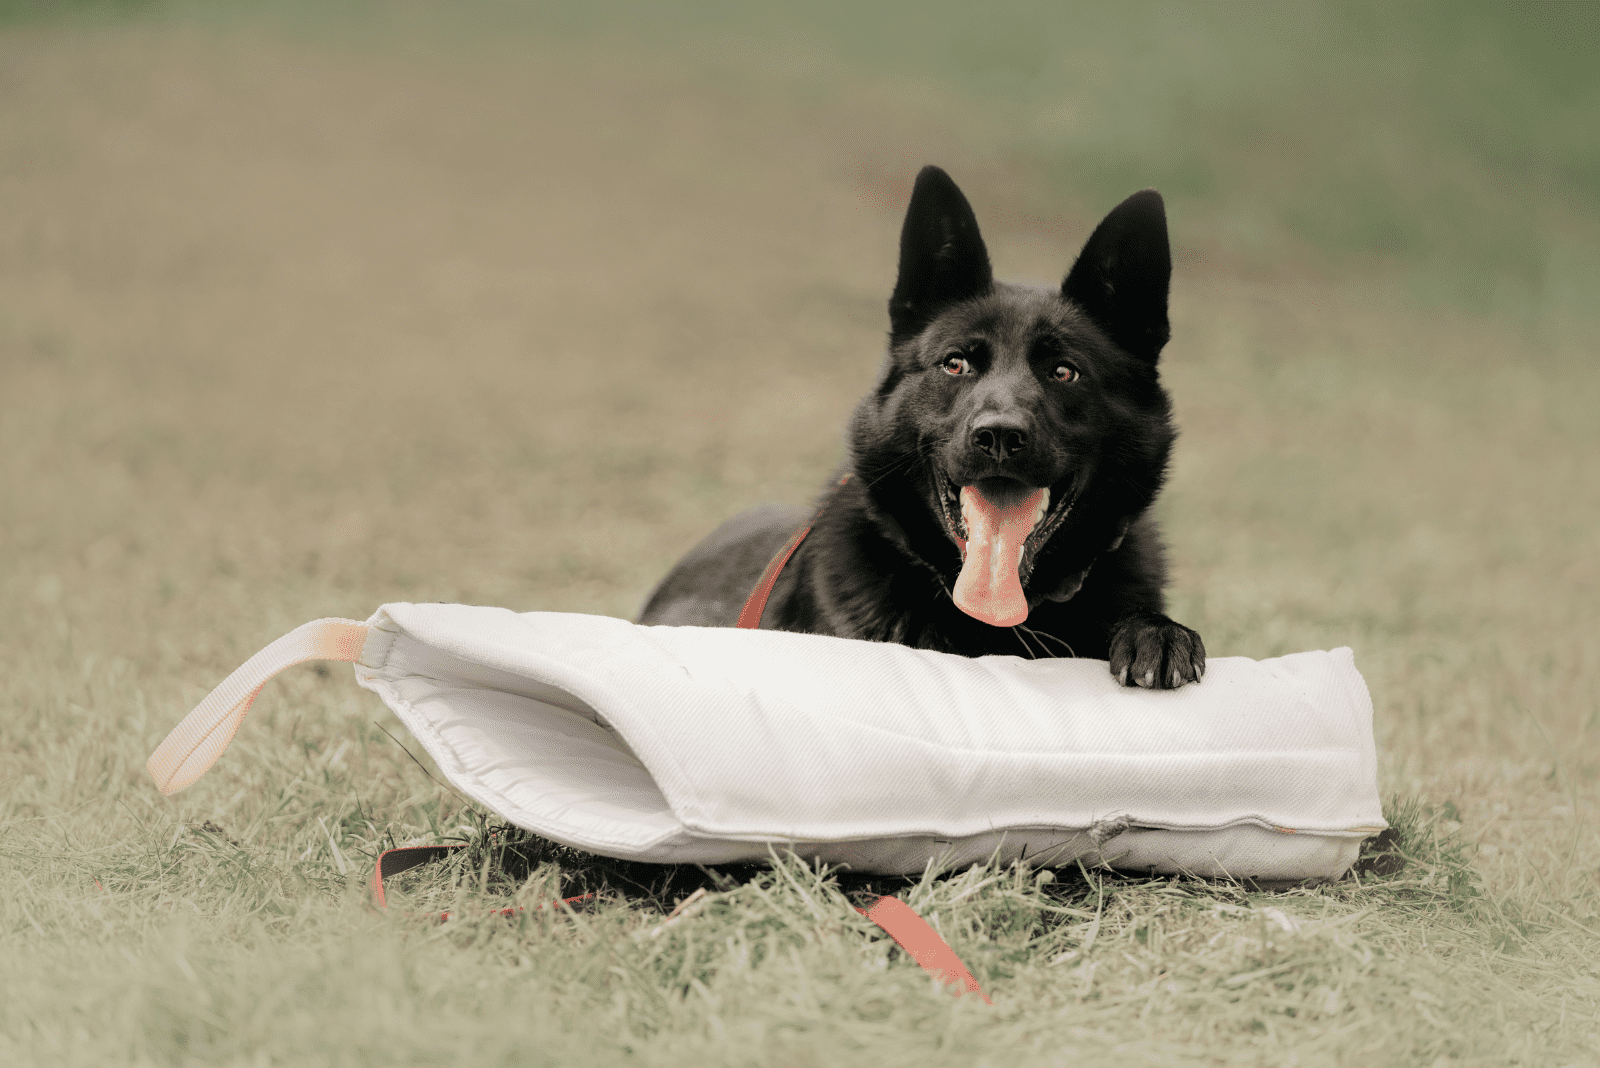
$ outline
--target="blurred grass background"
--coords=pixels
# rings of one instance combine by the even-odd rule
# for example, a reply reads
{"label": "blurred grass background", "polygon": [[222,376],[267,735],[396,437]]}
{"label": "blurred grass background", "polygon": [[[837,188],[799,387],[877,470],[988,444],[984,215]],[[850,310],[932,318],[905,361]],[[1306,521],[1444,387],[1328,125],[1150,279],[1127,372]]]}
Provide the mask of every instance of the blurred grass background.
{"label": "blurred grass background", "polygon": [[[0,3],[0,594],[0,931],[0,1053],[24,1063],[353,1063],[374,1047],[419,1063],[571,1062],[634,1054],[646,1063],[1058,1059],[1065,1045],[1163,1063],[1216,1056],[1251,1063],[1581,1063],[1598,1041],[1600,719],[1600,505],[1596,277],[1600,249],[1594,5],[729,5],[9,3]],[[971,197],[1003,278],[1057,279],[1098,217],[1134,187],[1166,194],[1177,257],[1167,375],[1183,434],[1162,512],[1174,553],[1173,612],[1225,656],[1352,644],[1376,704],[1383,790],[1419,807],[1471,872],[1423,864],[1426,910],[1397,888],[1240,899],[1222,888],[1111,888],[1106,924],[1037,935],[1000,917],[1042,903],[1037,887],[928,899],[1008,1009],[941,1046],[947,1003],[792,900],[764,917],[794,937],[753,973],[731,927],[634,959],[626,931],[660,920],[625,907],[558,937],[539,923],[434,936],[361,913],[347,864],[393,839],[452,832],[466,817],[372,722],[388,717],[338,672],[297,669],[267,688],[226,760],[188,793],[162,800],[141,772],[147,752],[212,685],[266,642],[311,617],[366,614],[386,600],[453,600],[629,616],[674,558],[728,514],[763,500],[807,501],[842,454],[841,427],[880,359],[900,215],[917,166],[945,164]],[[1264,907],[1341,921],[1336,934],[1245,950],[1235,924],[1269,925]],[[569,1012],[504,1019],[541,997]],[[370,954],[396,962],[391,978],[372,980]],[[1302,962],[1236,988],[1232,976]],[[1107,893],[1077,882],[1075,909]],[[733,924],[749,896],[722,899]]]}
{"label": "blurred grass background", "polygon": [[1600,137],[1592,118],[1600,109],[1600,80],[1594,60],[1600,32],[1595,5],[1582,3],[1328,4],[929,4],[915,8],[827,2],[803,5],[696,4],[678,8],[641,4],[602,4],[560,24],[575,29],[588,23],[693,48],[702,56],[747,53],[749,39],[783,42],[789,66],[816,77],[818,55],[832,72],[907,78],[953,89],[993,110],[995,139],[1039,167],[1053,192],[1082,204],[1114,203],[1130,189],[1155,184],[1186,222],[1188,241],[1268,269],[1295,253],[1313,255],[1335,270],[1386,273],[1420,301],[1513,318],[1523,327],[1590,319],[1600,277]]}
{"label": "blurred grass background", "polygon": [[107,0],[77,4],[5,0],[0,15],[14,24],[49,19],[257,23],[317,37],[423,33],[437,38],[518,32],[578,39],[623,40],[708,67],[760,68],[812,93],[826,93],[837,78],[878,79],[938,97],[953,91],[984,109],[993,145],[1024,157],[1047,180],[1054,215],[1065,197],[1078,207],[1115,202],[1131,188],[1155,184],[1186,222],[1189,242],[1267,270],[1309,255],[1323,268],[1386,277],[1419,301],[1513,319],[1520,328],[1585,327],[1600,283],[1600,97],[1600,14],[1593,3],[1538,0],[1522,3],[1130,3],[1116,6],[1015,1],[981,7],[944,0],[915,6],[816,0],[798,5],[707,0],[677,5],[621,0],[575,3],[472,0],[448,8],[354,0],[329,5],[295,0]]}

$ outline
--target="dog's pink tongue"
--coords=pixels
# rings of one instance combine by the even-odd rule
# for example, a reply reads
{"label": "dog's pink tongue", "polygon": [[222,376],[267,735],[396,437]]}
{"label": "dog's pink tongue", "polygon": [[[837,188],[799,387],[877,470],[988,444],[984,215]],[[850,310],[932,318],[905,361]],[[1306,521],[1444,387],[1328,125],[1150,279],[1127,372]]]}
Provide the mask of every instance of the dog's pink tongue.
{"label": "dog's pink tongue", "polygon": [[1030,612],[1019,579],[1018,569],[1025,541],[1038,519],[1043,489],[1038,489],[1014,503],[1003,506],[990,502],[976,486],[966,486],[960,490],[960,502],[968,536],[963,565],[953,591],[954,604],[967,614],[993,626],[1014,626],[1025,621]]}

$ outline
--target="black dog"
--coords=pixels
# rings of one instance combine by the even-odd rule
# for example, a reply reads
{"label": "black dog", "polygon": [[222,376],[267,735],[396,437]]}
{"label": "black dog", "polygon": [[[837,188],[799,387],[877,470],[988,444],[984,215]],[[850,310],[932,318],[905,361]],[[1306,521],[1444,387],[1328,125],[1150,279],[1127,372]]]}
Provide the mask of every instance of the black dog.
{"label": "black dog", "polygon": [[[1171,266],[1163,202],[1153,189],[1134,194],[1101,221],[1058,291],[995,282],[974,214],[960,190],[942,169],[927,167],[918,176],[902,232],[898,278],[890,303],[889,352],[876,387],[859,405],[850,424],[846,479],[825,495],[807,536],[780,573],[760,620],[762,627],[891,642],[967,655],[1076,656],[1109,660],[1111,673],[1127,685],[1174,689],[1203,675],[1206,657],[1200,635],[1164,616],[1165,553],[1149,507],[1163,483],[1173,438],[1169,399],[1158,379],[1157,359],[1170,334],[1167,307]],[[768,506],[729,520],[679,562],[645,603],[641,623],[731,627],[770,559],[807,520],[802,512]]]}

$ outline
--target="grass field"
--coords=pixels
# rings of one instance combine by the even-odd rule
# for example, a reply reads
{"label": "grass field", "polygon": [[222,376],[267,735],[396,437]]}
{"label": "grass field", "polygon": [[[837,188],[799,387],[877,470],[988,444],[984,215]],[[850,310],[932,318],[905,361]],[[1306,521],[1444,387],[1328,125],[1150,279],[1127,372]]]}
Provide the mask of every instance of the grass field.
{"label": "grass field", "polygon": [[[901,19],[823,3],[789,14],[705,4],[671,18],[646,8],[473,4],[446,24],[431,6],[342,8],[100,5],[72,12],[0,6],[0,655],[0,1062],[20,1064],[996,1065],[1135,1064],[1581,1065],[1600,1062],[1600,435],[1596,292],[1600,212],[1592,6],[1183,9],[1153,6],[1050,22],[1037,8]],[[791,864],[726,876],[690,917],[650,935],[700,873],[631,872],[598,906],[477,919],[489,905],[547,901],[561,884],[549,865],[516,880],[474,857],[402,880],[403,909],[374,913],[361,892],[377,849],[421,837],[482,837],[486,822],[400,751],[398,724],[338,666],[295,668],[267,687],[225,760],[189,792],[162,799],[142,770],[151,748],[218,680],[267,642],[306,620],[429,599],[630,616],[673,559],[726,515],[761,500],[808,501],[841,455],[842,420],[877,368],[900,214],[917,165],[943,163],[971,195],[1002,278],[1058,278],[1099,213],[1145,183],[1167,190],[1178,260],[1166,371],[1183,431],[1162,513],[1174,555],[1173,616],[1201,630],[1213,656],[1352,646],[1375,700],[1382,787],[1411,861],[1402,873],[1276,893],[1211,883],[977,869],[898,888],[966,960],[995,1002],[951,998],[853,913],[844,885]],[[436,926],[403,913],[447,908],[464,918]]]}

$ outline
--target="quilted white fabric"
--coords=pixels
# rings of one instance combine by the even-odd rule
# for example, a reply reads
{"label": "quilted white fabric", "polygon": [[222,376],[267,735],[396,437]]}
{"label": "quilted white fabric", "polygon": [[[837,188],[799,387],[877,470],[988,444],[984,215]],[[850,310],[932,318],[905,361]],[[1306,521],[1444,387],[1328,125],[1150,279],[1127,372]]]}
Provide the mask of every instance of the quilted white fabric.
{"label": "quilted white fabric", "polygon": [[628,860],[712,863],[764,858],[772,847],[874,873],[917,872],[936,857],[957,865],[998,856],[1058,865],[1074,860],[1166,873],[1281,879],[1337,878],[1354,863],[1362,839],[1385,827],[1377,791],[1371,701],[1348,648],[1272,659],[1212,658],[1204,682],[1171,692],[1119,687],[1101,661],[967,658],[892,645],[768,631],[640,626],[606,617],[454,605],[389,604],[374,614],[355,674],[399,716],[460,791],[519,826],[574,847]]}

